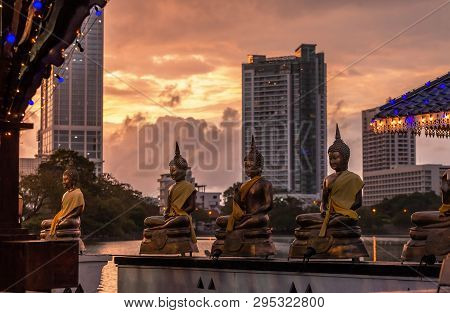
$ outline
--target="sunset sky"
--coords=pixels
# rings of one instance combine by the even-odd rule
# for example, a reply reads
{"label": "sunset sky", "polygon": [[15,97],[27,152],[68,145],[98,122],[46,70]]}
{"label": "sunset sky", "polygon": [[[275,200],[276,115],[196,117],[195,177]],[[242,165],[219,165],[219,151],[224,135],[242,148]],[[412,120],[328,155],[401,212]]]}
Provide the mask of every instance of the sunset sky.
{"label": "sunset sky", "polygon": [[[179,120],[191,118],[219,127],[227,107],[227,114],[241,114],[241,64],[246,61],[247,54],[264,54],[268,56],[291,55],[301,43],[316,43],[318,51],[323,51],[328,68],[328,144],[332,143],[335,123],[339,122],[343,139],[352,148],[351,170],[361,174],[361,110],[381,105],[389,97],[396,97],[450,71],[450,2],[442,0],[416,1],[412,0],[388,1],[331,1],[205,0],[201,1],[183,0],[146,1],[142,0],[111,0],[105,10],[104,146],[105,170],[147,194],[156,195],[157,179],[162,170],[142,172],[137,167],[136,123],[155,123],[160,118]],[[434,140],[419,138],[417,163],[449,163],[450,145],[444,139]],[[221,191],[241,177],[238,169],[230,173],[194,173],[198,181],[210,186],[209,191]],[[22,156],[32,156],[37,150],[34,132],[27,132],[22,141]],[[240,152],[236,151],[236,162],[240,161]]]}

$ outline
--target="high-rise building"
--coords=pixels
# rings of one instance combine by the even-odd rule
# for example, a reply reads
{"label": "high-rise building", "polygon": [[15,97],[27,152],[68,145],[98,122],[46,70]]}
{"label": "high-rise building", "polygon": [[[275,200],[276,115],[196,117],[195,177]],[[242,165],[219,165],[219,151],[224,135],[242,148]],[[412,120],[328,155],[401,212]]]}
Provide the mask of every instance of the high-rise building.
{"label": "high-rise building", "polygon": [[37,173],[39,166],[42,160],[39,158],[19,158],[19,178],[21,178],[24,176]]}
{"label": "high-rise building", "polygon": [[381,202],[385,199],[393,198],[393,196],[410,194],[417,192],[423,193],[433,191],[439,195],[441,192],[441,178],[445,171],[450,169],[450,166],[435,164],[427,164],[423,165],[401,165],[391,169],[386,169],[367,172],[364,180],[365,184],[364,189],[364,205],[368,206],[377,204]]}
{"label": "high-rise building", "polygon": [[392,133],[377,134],[372,131],[370,124],[372,120],[378,112],[378,108],[371,109],[362,111],[362,132],[363,154],[363,180],[368,172],[379,170],[390,169],[400,165],[416,165],[416,140],[414,135],[409,132],[405,134],[390,134]]}
{"label": "high-rise building", "polygon": [[95,163],[97,173],[101,173],[103,165],[102,143],[103,123],[103,57],[104,35],[104,19],[103,15],[98,16],[94,9],[90,16],[84,21],[80,31],[81,39],[65,51],[66,60],[62,66],[54,71],[48,80],[44,80],[41,89],[41,125],[38,135],[38,155],[44,157],[49,155],[59,148],[74,150]]}
{"label": "high-rise building", "polygon": [[254,134],[257,147],[265,159],[265,163],[263,175],[272,182],[275,193],[310,194],[318,194],[321,189],[321,183],[326,174],[327,114],[326,65],[324,61],[324,53],[316,53],[314,44],[301,44],[295,51],[295,55],[278,57],[267,57],[263,55],[248,55],[248,62],[242,65],[242,158],[249,151],[251,143],[251,135]]}

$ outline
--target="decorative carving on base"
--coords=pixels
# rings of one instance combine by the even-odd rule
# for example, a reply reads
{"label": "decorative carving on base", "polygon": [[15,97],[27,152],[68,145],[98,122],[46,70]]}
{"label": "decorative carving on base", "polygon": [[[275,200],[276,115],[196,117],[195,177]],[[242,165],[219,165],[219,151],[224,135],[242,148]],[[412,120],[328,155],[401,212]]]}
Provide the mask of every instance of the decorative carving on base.
{"label": "decorative carving on base", "polygon": [[290,247],[289,254],[289,258],[303,258],[307,253],[308,248],[314,248],[315,252],[310,258],[333,259],[344,259],[364,257],[369,257],[368,253],[361,238],[361,228],[357,225],[357,221],[344,216],[336,216],[330,219],[326,232],[325,237],[319,237],[320,230],[324,219],[320,213],[311,213],[297,216],[296,222],[301,226],[295,230],[295,239]]}
{"label": "decorative carving on base", "polygon": [[144,229],[144,238],[141,244],[140,250],[140,254],[181,254],[199,252],[197,244],[192,241],[190,227],[183,227],[185,228],[163,229]]}
{"label": "decorative carving on base", "polygon": [[[51,240],[79,240],[80,253],[86,250],[83,241],[81,240],[80,217],[76,218],[69,218],[65,220],[59,224],[56,230],[55,236],[52,237]],[[41,226],[40,237],[41,240],[48,240],[50,237],[50,231],[52,219],[42,220]]]}
{"label": "decorative carving on base", "polygon": [[424,261],[427,263],[433,263],[437,260],[442,260],[445,255],[450,252],[450,170],[448,170],[441,176],[441,186],[442,204],[438,211],[427,211],[414,213],[411,217],[411,221],[415,226],[410,229],[410,235],[411,239],[405,244],[402,253],[401,259],[405,261]]}
{"label": "decorative carving on base", "polygon": [[410,238],[403,248],[401,259],[404,261],[415,261],[420,262],[425,257],[431,257],[441,261],[450,251],[450,215],[443,215],[438,211],[426,211],[424,212],[417,212],[412,215],[412,223],[416,225],[410,229]]}
{"label": "decorative carving on base", "polygon": [[272,232],[270,228],[256,228],[254,229],[242,229],[234,230],[228,233],[224,229],[216,231],[216,238],[217,238],[213,244],[211,251],[213,256],[218,255],[226,257],[268,257],[275,254],[275,247],[271,238]]}

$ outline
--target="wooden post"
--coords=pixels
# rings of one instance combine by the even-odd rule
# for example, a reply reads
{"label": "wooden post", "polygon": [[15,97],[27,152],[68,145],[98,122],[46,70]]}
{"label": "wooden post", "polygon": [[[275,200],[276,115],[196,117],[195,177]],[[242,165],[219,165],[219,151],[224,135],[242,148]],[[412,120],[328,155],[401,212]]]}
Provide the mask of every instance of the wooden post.
{"label": "wooden post", "polygon": [[28,124],[8,122],[0,122],[0,240],[16,240],[31,239],[26,229],[21,228],[18,219],[18,204],[19,182],[19,137],[21,128],[32,128],[32,124]]}

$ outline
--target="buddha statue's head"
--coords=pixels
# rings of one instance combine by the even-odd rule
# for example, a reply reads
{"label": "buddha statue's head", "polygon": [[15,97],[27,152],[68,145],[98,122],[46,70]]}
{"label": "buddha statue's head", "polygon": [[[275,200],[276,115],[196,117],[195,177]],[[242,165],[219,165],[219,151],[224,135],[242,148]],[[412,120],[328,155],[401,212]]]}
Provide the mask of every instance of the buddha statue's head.
{"label": "buddha statue's head", "polygon": [[186,173],[188,169],[188,164],[186,160],[181,156],[179,146],[177,142],[176,141],[175,155],[173,159],[169,163],[170,175],[172,179],[178,182],[184,180],[186,176]]}
{"label": "buddha statue's head", "polygon": [[335,140],[333,144],[329,147],[328,152],[330,167],[337,172],[341,172],[347,170],[350,157],[350,149],[344,142],[341,138],[339,128],[337,123],[336,125],[336,131]]}
{"label": "buddha statue's head", "polygon": [[79,176],[78,173],[75,168],[70,167],[64,171],[63,174],[63,185],[65,189],[69,190],[74,189],[77,185],[79,180]]}
{"label": "buddha statue's head", "polygon": [[251,147],[250,150],[247,155],[244,159],[244,163],[245,171],[246,175],[250,177],[251,178],[261,175],[263,169],[264,159],[262,155],[256,148],[255,143],[254,136],[252,135]]}

